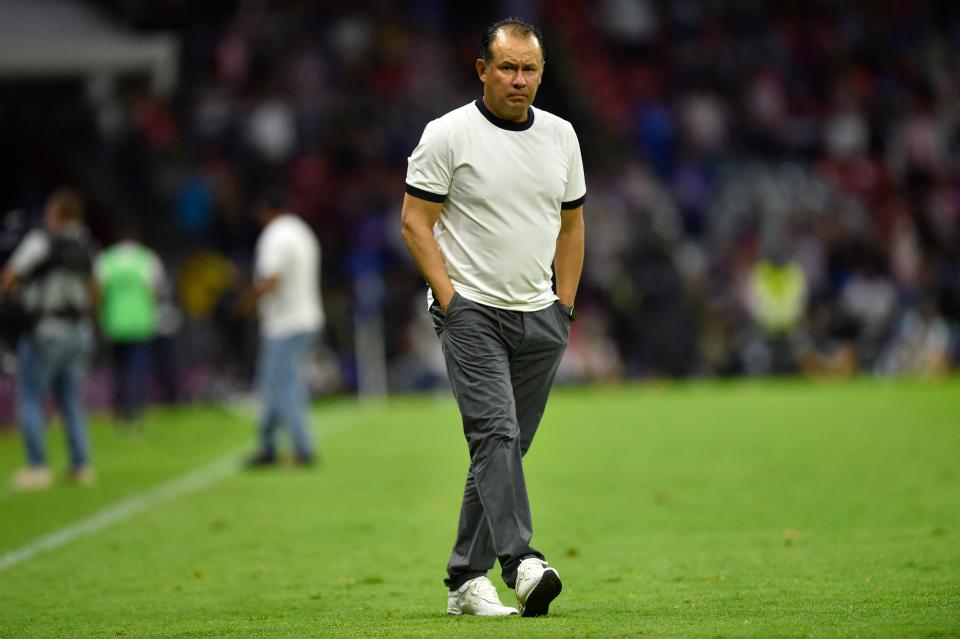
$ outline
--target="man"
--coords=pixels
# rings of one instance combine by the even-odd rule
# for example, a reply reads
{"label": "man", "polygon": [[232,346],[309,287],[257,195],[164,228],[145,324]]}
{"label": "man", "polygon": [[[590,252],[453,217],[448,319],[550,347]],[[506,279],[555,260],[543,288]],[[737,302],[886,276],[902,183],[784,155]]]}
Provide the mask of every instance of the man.
{"label": "man", "polygon": [[83,221],[84,205],[79,195],[71,189],[61,188],[53,193],[45,207],[43,228],[29,232],[17,247],[0,276],[0,283],[5,291],[17,291],[30,321],[29,326],[19,338],[17,351],[19,375],[18,398],[19,422],[25,445],[28,465],[16,473],[15,484],[22,489],[42,489],[52,485],[52,475],[46,464],[43,400],[48,389],[52,388],[64,421],[70,460],[69,478],[85,486],[93,482],[94,475],[90,465],[86,421],[82,401],[82,377],[84,365],[92,345],[92,267],[94,247]]}
{"label": "man", "polygon": [[[499,616],[518,612],[502,604],[486,573],[499,558],[505,583],[516,590],[521,616],[543,616],[562,588],[559,575],[530,544],[532,527],[521,458],[528,450],[538,426],[575,317],[573,306],[583,263],[585,182],[577,136],[568,122],[531,106],[540,84],[544,66],[543,39],[538,29],[522,20],[510,18],[491,25],[483,35],[476,70],[483,85],[482,98],[429,123],[409,160],[402,216],[402,235],[429,287],[428,301],[445,357],[449,379],[460,411],[471,460],[466,482],[456,541],[447,567],[448,613]],[[551,285],[551,264],[556,277],[556,292]]]}
{"label": "man", "polygon": [[264,228],[255,248],[255,282],[245,301],[248,306],[258,305],[261,323],[261,344],[257,367],[258,386],[262,403],[259,450],[247,461],[250,467],[271,465],[277,462],[275,438],[277,428],[282,423],[290,430],[294,449],[294,463],[307,466],[315,460],[307,423],[308,395],[299,370],[301,361],[309,350],[322,326],[324,318],[319,295],[320,261],[320,248],[314,233],[304,221],[284,208],[282,197],[275,193],[264,197],[257,209],[258,220]]}
{"label": "man", "polygon": [[164,284],[163,268],[157,255],[138,241],[137,234],[130,227],[122,232],[120,241],[100,254],[95,264],[95,273],[100,292],[100,323],[103,333],[112,342],[114,408],[116,415],[122,422],[133,423],[141,417],[145,405],[148,380],[150,343],[155,334],[157,323],[157,297]]}

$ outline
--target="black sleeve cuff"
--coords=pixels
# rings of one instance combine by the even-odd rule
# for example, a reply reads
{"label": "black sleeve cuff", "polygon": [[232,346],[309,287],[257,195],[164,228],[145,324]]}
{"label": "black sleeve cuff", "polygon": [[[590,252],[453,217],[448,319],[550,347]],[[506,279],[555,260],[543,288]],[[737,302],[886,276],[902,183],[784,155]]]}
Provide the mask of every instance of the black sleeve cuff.
{"label": "black sleeve cuff", "polygon": [[441,203],[445,201],[448,195],[444,194],[437,194],[417,188],[406,183],[405,187],[406,193],[420,199],[435,203]]}
{"label": "black sleeve cuff", "polygon": [[577,199],[569,202],[561,202],[561,210],[569,210],[577,208],[583,205],[586,198],[586,194]]}

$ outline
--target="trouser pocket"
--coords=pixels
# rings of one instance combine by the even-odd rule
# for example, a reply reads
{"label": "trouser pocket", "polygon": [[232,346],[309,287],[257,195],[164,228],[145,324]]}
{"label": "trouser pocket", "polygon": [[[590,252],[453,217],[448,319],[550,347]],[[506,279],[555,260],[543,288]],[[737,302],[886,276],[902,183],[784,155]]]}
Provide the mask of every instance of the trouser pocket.
{"label": "trouser pocket", "polygon": [[457,310],[466,301],[459,293],[455,292],[445,312],[435,297],[429,309],[431,316],[434,329],[439,337],[446,328],[450,314]]}

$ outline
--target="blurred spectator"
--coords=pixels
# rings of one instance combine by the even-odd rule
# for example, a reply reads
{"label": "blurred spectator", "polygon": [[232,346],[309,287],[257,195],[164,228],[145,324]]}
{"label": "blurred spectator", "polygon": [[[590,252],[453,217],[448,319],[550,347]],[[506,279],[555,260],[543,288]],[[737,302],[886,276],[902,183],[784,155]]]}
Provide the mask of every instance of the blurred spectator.
{"label": "blurred spectator", "polygon": [[51,486],[52,476],[48,467],[44,441],[45,436],[44,401],[47,390],[52,390],[65,425],[70,461],[69,478],[86,486],[95,480],[91,467],[86,418],[82,401],[83,366],[92,348],[93,333],[90,318],[92,311],[92,270],[95,248],[83,220],[84,204],[79,193],[67,188],[59,188],[48,199],[44,213],[44,228],[29,232],[19,244],[0,275],[0,284],[5,291],[17,289],[23,306],[31,321],[19,340],[17,349],[19,382],[18,405],[21,431],[26,449],[27,465],[15,474],[15,484],[22,489],[41,489]]}
{"label": "blurred spectator", "polygon": [[293,113],[286,101],[279,96],[270,96],[262,99],[253,107],[247,119],[246,128],[247,139],[253,150],[264,160],[270,163],[281,163],[290,158],[295,148],[297,137]]}
{"label": "blurred spectator", "polygon": [[158,326],[158,297],[165,287],[165,278],[161,262],[155,253],[141,243],[138,232],[128,226],[121,233],[119,242],[99,254],[94,270],[100,293],[99,316],[102,333],[110,343],[112,354],[113,407],[116,418],[127,424],[135,423],[141,418],[147,399],[152,341],[156,335]]}
{"label": "blurred spectator", "polygon": [[323,313],[320,302],[320,247],[314,234],[303,220],[285,209],[283,195],[269,192],[257,205],[257,217],[264,228],[256,247],[255,282],[243,301],[244,306],[256,305],[259,309],[261,324],[261,345],[257,365],[258,389],[262,406],[261,411],[258,449],[247,463],[252,467],[271,465],[278,461],[276,449],[276,432],[281,425],[289,429],[294,449],[294,462],[303,466],[313,463],[315,455],[308,424],[308,395],[301,368],[323,324]]}
{"label": "blurred spectator", "polygon": [[892,281],[887,277],[880,264],[881,258],[862,248],[863,252],[857,259],[857,264],[840,293],[839,312],[848,335],[855,341],[860,357],[861,364],[872,370],[889,340],[897,317],[897,293]]}
{"label": "blurred spectator", "polygon": [[169,278],[165,277],[157,294],[157,322],[155,336],[151,348],[154,375],[159,388],[161,401],[168,403],[177,403],[182,399],[180,360],[177,341],[183,322],[183,316],[175,301],[173,288]]}
{"label": "blurred spectator", "polygon": [[209,187],[203,175],[195,174],[185,180],[177,196],[176,219],[180,231],[189,236],[205,236],[212,223],[212,199]]}
{"label": "blurred spectator", "polygon": [[747,307],[756,330],[751,337],[747,351],[745,371],[750,375],[794,373],[798,356],[798,338],[797,327],[804,315],[808,293],[806,277],[804,272],[796,263],[786,262],[778,252],[769,258],[759,261],[750,271],[747,287]]}

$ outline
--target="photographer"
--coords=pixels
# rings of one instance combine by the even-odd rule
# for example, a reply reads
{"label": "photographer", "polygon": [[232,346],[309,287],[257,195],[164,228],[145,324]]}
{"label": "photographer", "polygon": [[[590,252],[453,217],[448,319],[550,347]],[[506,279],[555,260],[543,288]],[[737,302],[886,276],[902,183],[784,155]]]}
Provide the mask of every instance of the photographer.
{"label": "photographer", "polygon": [[26,448],[27,464],[13,479],[20,489],[42,489],[52,485],[52,476],[46,462],[43,403],[47,390],[52,390],[63,419],[70,456],[69,479],[84,485],[93,483],[94,475],[90,467],[86,421],[82,400],[82,381],[83,369],[93,341],[91,314],[93,306],[92,268],[94,246],[83,220],[84,204],[79,194],[72,189],[60,188],[51,195],[44,210],[44,227],[29,232],[19,244],[0,275],[0,284],[5,294],[18,299],[27,321],[17,343],[19,424]]}

